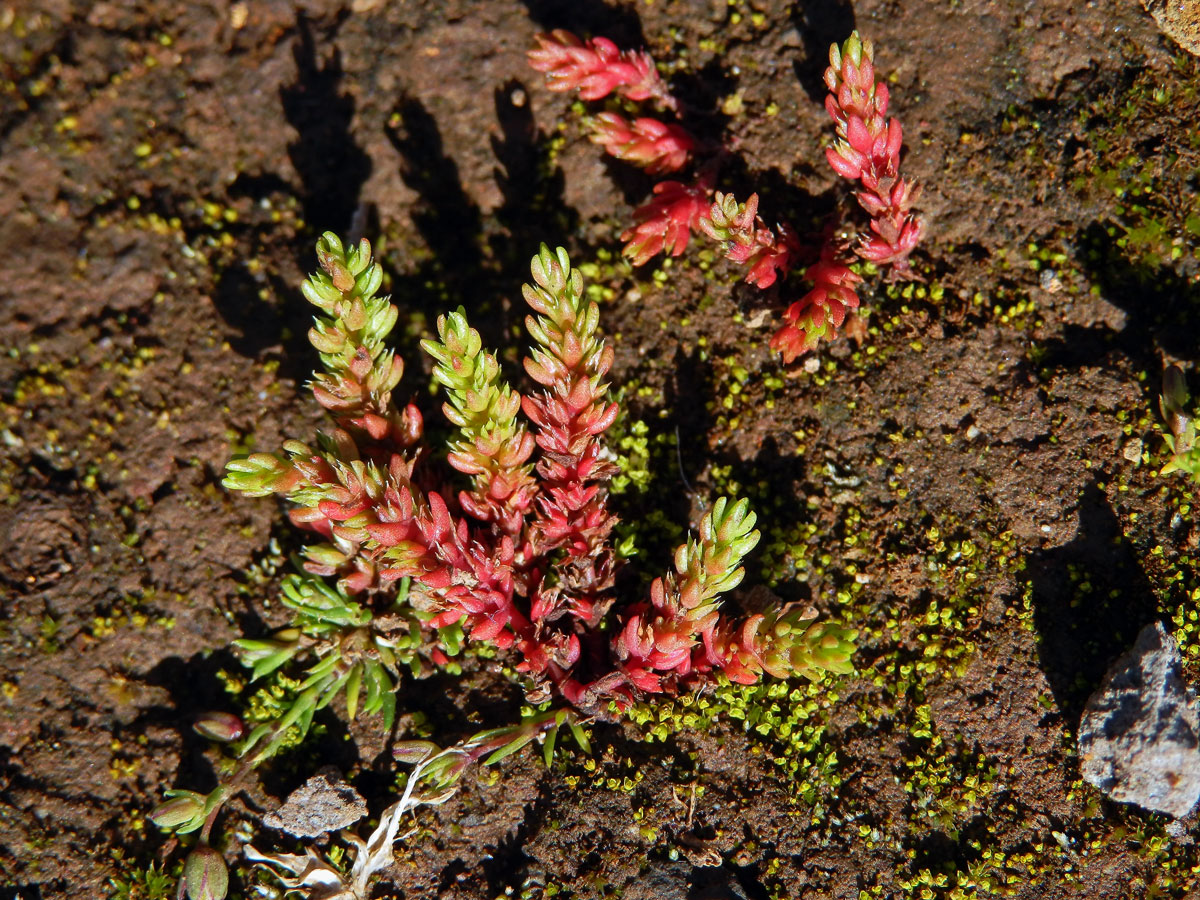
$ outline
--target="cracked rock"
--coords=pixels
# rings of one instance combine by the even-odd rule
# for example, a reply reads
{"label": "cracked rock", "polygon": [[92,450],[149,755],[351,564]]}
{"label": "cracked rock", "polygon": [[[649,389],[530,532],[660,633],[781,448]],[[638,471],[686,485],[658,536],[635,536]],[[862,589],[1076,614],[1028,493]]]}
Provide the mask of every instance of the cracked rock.
{"label": "cracked rock", "polygon": [[1142,4],[1151,14],[1160,30],[1172,38],[1194,56],[1200,56],[1200,0],[1142,0]]}
{"label": "cracked rock", "polygon": [[1157,622],[1143,628],[1133,647],[1113,664],[1099,689],[1089,699],[1080,725],[1079,743],[1082,777],[1111,798],[1176,817],[1186,816],[1200,798],[1200,731],[1195,694],[1182,679],[1179,649],[1162,624]]}

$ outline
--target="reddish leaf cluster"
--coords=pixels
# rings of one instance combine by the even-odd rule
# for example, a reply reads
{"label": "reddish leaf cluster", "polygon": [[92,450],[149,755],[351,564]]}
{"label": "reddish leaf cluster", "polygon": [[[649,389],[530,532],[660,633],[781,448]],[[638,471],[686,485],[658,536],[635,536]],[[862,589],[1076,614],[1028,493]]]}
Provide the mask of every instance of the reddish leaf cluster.
{"label": "reddish leaf cluster", "polygon": [[661,181],[653,187],[654,199],[634,211],[635,225],[621,234],[621,240],[626,242],[625,255],[630,257],[634,265],[642,265],[661,252],[677,257],[686,250],[691,232],[699,228],[700,220],[710,209],[712,186],[710,179],[702,178],[690,186],[677,181]]}
{"label": "reddish leaf cluster", "polygon": [[[714,189],[716,173],[721,153],[701,162],[699,174],[690,184],[670,179],[654,186],[654,199],[634,211],[635,225],[622,233],[623,253],[639,266],[661,252],[677,257],[685,251],[691,234],[698,230],[720,243],[726,257],[746,269],[746,281],[766,290],[799,264],[806,264],[804,277],[813,287],[785,309],[784,324],[770,341],[787,363],[836,334],[848,311],[860,305],[855,288],[862,280],[851,268],[846,248],[828,238],[803,243],[786,223],[769,228],[758,215],[758,195],[753,193],[744,204]],[[870,230],[852,248],[859,257],[879,265],[891,265],[893,277],[913,278],[908,258],[923,234],[924,222],[913,210],[920,189],[897,174],[903,135],[898,121],[887,118],[888,92],[885,85],[874,81],[873,46],[855,33],[841,46],[833,45],[825,81],[831,92],[825,104],[836,125],[839,142],[826,153],[835,172],[859,182],[858,202],[871,217]],[[532,65],[545,73],[551,90],[564,91],[578,86],[583,99],[599,99],[615,91],[631,101],[652,98],[673,111],[679,111],[660,78],[653,89],[628,90],[627,84],[638,83],[651,64],[646,54],[621,54],[611,42],[599,37],[585,43],[562,30],[537,37],[539,47],[528,54]],[[612,155],[659,175],[682,170],[697,154],[701,144],[680,125],[642,116],[632,120],[609,110],[593,117],[591,139]]]}
{"label": "reddish leaf cluster", "polygon": [[[777,226],[777,233],[768,228],[757,214],[758,198],[754,193],[744,205],[730,195],[717,192],[711,209],[700,221],[700,227],[711,239],[721,242],[726,257],[746,269],[745,281],[765,290],[790,271],[796,262],[810,252],[786,225]],[[819,258],[806,267],[804,277],[813,284],[812,289],[788,307],[784,314],[785,323],[770,340],[770,348],[780,352],[786,364],[816,346],[820,338],[832,335],[843,324],[847,310],[858,307],[859,299],[854,289],[862,279],[840,260],[835,242],[826,239],[822,244]]]}
{"label": "reddish leaf cluster", "polygon": [[[669,111],[678,111],[679,105],[657,73],[652,58],[644,52],[619,52],[611,41],[598,37],[586,42],[562,29],[535,37],[539,46],[527,54],[532,67],[545,73],[548,88],[558,92],[578,87],[583,100],[598,100],[614,92],[630,101],[651,100]],[[701,216],[710,206],[713,183],[711,175],[702,173],[690,184],[668,180],[655,185],[656,198],[634,211],[635,225],[623,233],[624,253],[640,266],[661,251],[677,256],[684,252]],[[643,115],[632,119],[612,111],[600,112],[589,120],[590,139],[611,155],[642,168],[654,176],[680,171],[688,165],[697,147],[694,137],[682,126]],[[653,72],[653,78],[634,73]],[[631,91],[627,85],[634,83],[640,86]]]}
{"label": "reddish leaf cluster", "polygon": [[577,89],[584,100],[599,100],[614,92],[634,101],[653,99],[668,108],[674,108],[675,101],[658,74],[653,58],[643,51],[620,51],[612,41],[602,37],[582,41],[569,31],[560,29],[537,36],[538,47],[528,52],[528,60],[535,70],[545,73],[548,88],[561,92]]}
{"label": "reddish leaf cluster", "polygon": [[714,240],[722,243],[724,252],[728,259],[746,268],[745,281],[763,289],[770,287],[781,275],[786,276],[802,249],[798,239],[787,225],[778,226],[778,234],[769,229],[758,215],[758,195],[754,194],[742,205],[731,195],[717,192],[713,203],[699,222],[700,230]]}
{"label": "reddish leaf cluster", "polygon": [[857,308],[860,301],[855,289],[862,279],[841,258],[836,244],[827,240],[822,246],[820,258],[806,269],[803,277],[814,285],[801,299],[791,304],[784,313],[785,323],[770,340],[771,348],[781,353],[785,363],[791,363],[800,355],[816,347],[821,338],[833,336],[844,321],[847,310]]}
{"label": "reddish leaf cluster", "polygon": [[641,167],[651,174],[661,174],[677,171],[686,165],[694,145],[693,139],[682,127],[642,116],[632,120],[611,112],[602,112],[593,119],[590,140],[603,147],[611,155]]}

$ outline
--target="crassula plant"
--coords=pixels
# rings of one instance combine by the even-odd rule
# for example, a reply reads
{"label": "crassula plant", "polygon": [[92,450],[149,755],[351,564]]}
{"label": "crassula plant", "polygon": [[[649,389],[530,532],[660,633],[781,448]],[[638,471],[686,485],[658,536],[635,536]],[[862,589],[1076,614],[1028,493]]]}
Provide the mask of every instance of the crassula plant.
{"label": "crassula plant", "polygon": [[634,211],[635,223],[622,234],[625,255],[640,266],[658,254],[682,255],[695,232],[718,242],[726,258],[745,268],[745,281],[765,290],[799,266],[810,289],[788,305],[770,344],[788,362],[836,334],[849,311],[858,307],[861,276],[851,265],[856,258],[887,268],[891,278],[915,279],[908,258],[924,234],[924,219],[914,210],[920,187],[899,173],[903,131],[897,119],[888,117],[889,90],[875,79],[873,44],[854,32],[842,45],[832,45],[824,82],[829,91],[825,104],[836,130],[836,142],[825,151],[833,171],[856,184],[856,200],[869,218],[869,228],[852,241],[838,241],[833,228],[805,241],[785,222],[769,228],[758,213],[759,197],[752,193],[744,202],[716,188],[724,148],[705,145],[675,120],[682,109],[644,51],[621,51],[609,40],[599,37],[584,41],[564,29],[537,36],[537,46],[527,54],[531,65],[545,74],[547,86],[554,91],[578,90],[582,99],[596,102],[612,95],[625,103],[650,102],[658,112],[631,117],[611,109],[596,113],[589,121],[591,140],[613,156],[640,167],[653,176],[692,172],[690,180],[665,179],[655,184],[651,200]]}
{"label": "crassula plant", "polygon": [[232,745],[231,774],[209,795],[175,790],[154,818],[181,833],[200,831],[201,843],[188,862],[197,879],[218,866],[208,843],[218,812],[256,766],[309,727],[316,712],[344,694],[346,714],[381,713],[389,730],[395,713],[395,690],[403,673],[455,666],[464,641],[485,643],[505,654],[539,712],[517,725],[484,731],[439,758],[456,773],[471,762],[492,762],[534,740],[542,740],[549,758],[559,728],[568,725],[582,746],[581,717],[612,718],[647,696],[698,690],[724,679],[734,682],[849,672],[854,632],[817,621],[813,609],[793,605],[740,616],[722,608],[722,597],[743,581],[742,561],[760,539],[746,502],[721,498],[712,503],[694,536],[676,550],[673,568],[653,582],[646,596],[626,596],[616,590],[617,557],[607,485],[618,469],[603,437],[619,413],[607,384],[614,353],[599,332],[599,312],[564,251],[542,248],[531,264],[532,282],[523,287],[532,347],[523,364],[532,388],[521,393],[503,379],[496,355],[486,350],[461,309],[438,318],[437,336],[421,343],[447,396],[442,410],[454,429],[443,468],[423,444],[424,418],[413,403],[400,407],[391,398],[403,375],[404,363],[385,343],[399,312],[379,291],[383,275],[366,240],[349,247],[328,233],[317,244],[320,269],[302,288],[318,312],[309,338],[323,365],[311,382],[312,394],[332,419],[314,444],[288,440],[280,453],[254,452],[229,462],[225,487],[254,496],[279,495],[288,501],[292,522],[316,536],[302,552],[303,572],[283,581],[282,603],[293,615],[287,628],[235,644],[256,679],[285,669],[299,676],[282,714],[247,731],[231,715],[206,717],[201,732]]}
{"label": "crassula plant", "polygon": [[365,241],[348,249],[328,233],[317,246],[322,269],[304,285],[305,296],[321,311],[309,336],[326,370],[313,379],[313,394],[335,421],[316,446],[288,441],[282,454],[256,453],[230,462],[226,487],[253,495],[280,494],[290,502],[292,520],[321,538],[304,550],[306,572],[337,580],[308,587],[312,594],[352,598],[357,612],[335,624],[320,616],[293,642],[243,642],[247,655],[271,666],[322,644],[341,647],[355,634],[353,661],[328,667],[350,688],[383,684],[397,647],[403,646],[437,666],[456,652],[462,636],[513,652],[531,699],[557,699],[592,716],[619,711],[641,694],[693,689],[722,675],[737,682],[847,668],[849,647],[840,629],[811,622],[812,613],[798,608],[760,613],[741,620],[720,612],[721,596],[742,582],[742,560],[760,538],[746,502],[718,498],[701,522],[697,534],[675,552],[674,570],[654,581],[647,598],[618,597],[607,484],[618,470],[602,438],[619,414],[607,381],[614,354],[599,333],[599,312],[564,250],[540,249],[522,293],[533,314],[525,320],[533,345],[523,367],[535,388],[522,395],[502,379],[499,364],[460,310],[438,318],[438,336],[422,342],[447,397],[442,410],[456,429],[446,460],[467,482],[457,487],[433,469],[421,471],[423,418],[413,405],[398,410],[390,399],[404,369],[401,359],[383,346],[398,310],[377,293],[383,276]]}

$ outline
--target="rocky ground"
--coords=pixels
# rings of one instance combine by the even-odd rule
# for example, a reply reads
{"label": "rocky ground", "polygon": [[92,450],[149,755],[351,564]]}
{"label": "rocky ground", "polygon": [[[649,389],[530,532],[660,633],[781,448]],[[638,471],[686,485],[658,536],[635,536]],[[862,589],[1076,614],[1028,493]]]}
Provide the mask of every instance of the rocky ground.
{"label": "rocky ground", "polygon": [[[599,289],[625,415],[614,444],[633,478],[615,500],[648,578],[712,496],[733,491],[753,501],[764,535],[747,580],[860,629],[855,676],[677,699],[620,725],[592,725],[593,755],[564,751],[550,771],[530,752],[473,776],[449,804],[423,812],[376,897],[871,898],[1186,898],[1200,886],[1195,813],[1176,821],[1107,799],[1081,779],[1075,736],[1088,697],[1145,624],[1161,619],[1181,646],[1185,681],[1200,678],[1200,562],[1193,482],[1157,473],[1167,459],[1157,405],[1164,363],[1193,367],[1200,353],[1200,66],[1135,2],[658,0],[651,2],[193,3],[45,1],[0,5],[0,592],[0,897],[168,898],[181,854],[145,818],[167,787],[211,788],[216,751],[188,727],[200,710],[248,708],[254,696],[228,642],[285,621],[272,594],[300,540],[274,502],[227,495],[219,481],[230,454],[313,434],[320,420],[303,384],[314,364],[299,285],[320,231],[360,229],[374,241],[402,316],[396,340],[410,367],[401,392],[438,418],[417,344],[440,310],[464,305],[515,373],[526,262],[541,241],[564,244]],[[535,33],[559,26],[650,49],[697,116],[695,128],[732,149],[723,187],[762,195],[765,218],[813,225],[853,204],[822,156],[830,135],[820,78],[828,45],[856,28],[873,39],[906,135],[905,171],[921,181],[929,234],[914,259],[924,282],[896,285],[868,277],[861,320],[844,337],[788,368],[765,345],[797,282],[758,292],[706,246],[635,270],[620,259],[618,237],[652,183],[597,153],[569,96],[548,93],[524,60]],[[350,724],[328,709],[310,743],[276,761],[221,826],[238,898],[271,881],[239,861],[242,841],[274,841],[259,820],[323,763],[345,772],[378,815],[396,786],[377,719]],[[522,697],[498,660],[472,656],[461,679],[444,674],[401,686],[401,731],[446,743],[516,718]]]}

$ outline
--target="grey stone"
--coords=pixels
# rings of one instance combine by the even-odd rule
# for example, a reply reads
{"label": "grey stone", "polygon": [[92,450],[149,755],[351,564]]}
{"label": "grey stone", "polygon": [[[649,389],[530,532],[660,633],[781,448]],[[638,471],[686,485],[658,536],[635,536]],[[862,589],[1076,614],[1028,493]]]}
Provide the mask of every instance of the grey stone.
{"label": "grey stone", "polygon": [[1185,816],[1200,798],[1200,731],[1195,694],[1182,679],[1179,649],[1160,622],[1143,627],[1133,647],[1113,664],[1099,689],[1089,699],[1080,724],[1078,741],[1083,778],[1114,800],[1179,817]]}
{"label": "grey stone", "polygon": [[366,801],[346,782],[335,768],[331,766],[320,770],[302,786],[292,793],[281,807],[263,819],[265,825],[301,837],[312,837],[349,827],[367,814]]}

